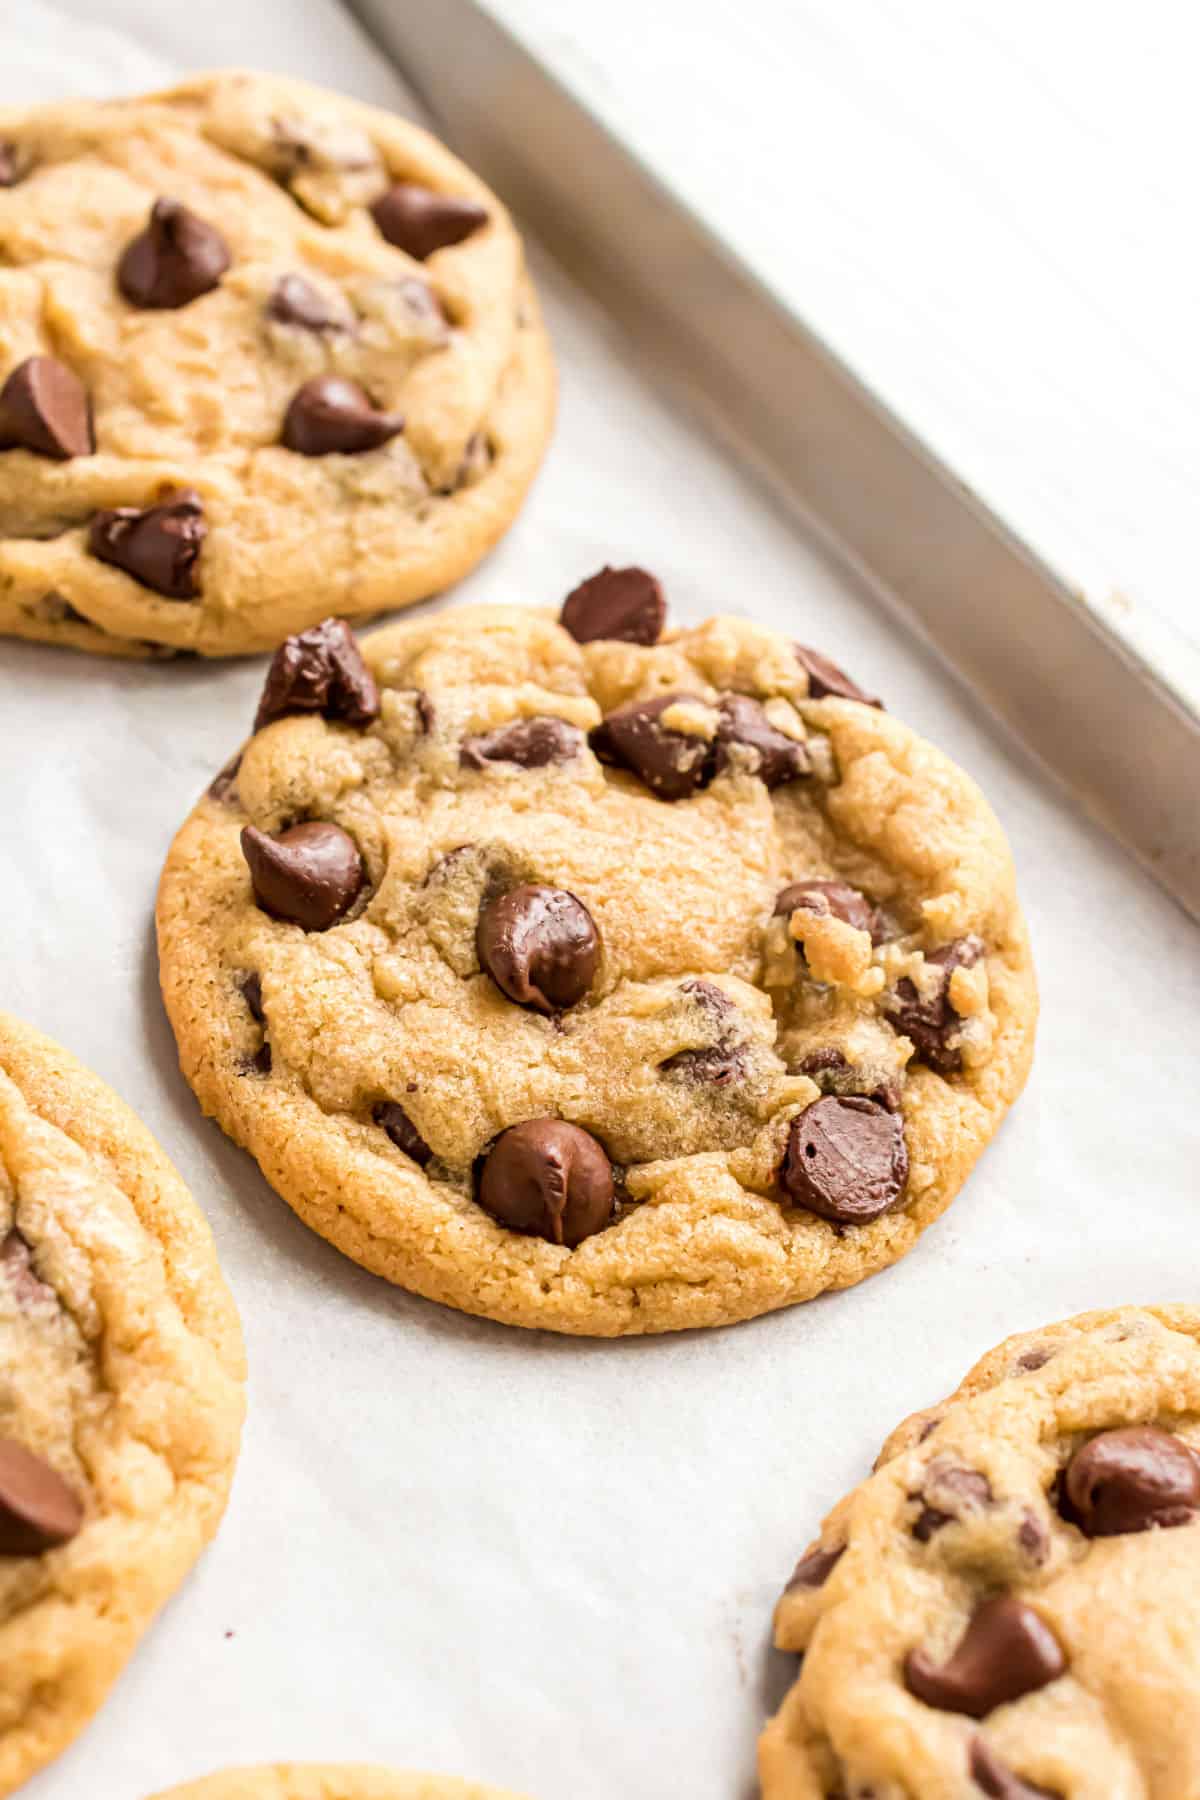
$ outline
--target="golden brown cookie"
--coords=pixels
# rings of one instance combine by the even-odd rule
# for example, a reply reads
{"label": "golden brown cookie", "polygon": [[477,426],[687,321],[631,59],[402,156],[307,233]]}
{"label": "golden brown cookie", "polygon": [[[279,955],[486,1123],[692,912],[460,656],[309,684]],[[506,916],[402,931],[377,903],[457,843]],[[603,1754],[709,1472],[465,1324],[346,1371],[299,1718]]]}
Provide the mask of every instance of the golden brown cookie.
{"label": "golden brown cookie", "polygon": [[152,1796],[150,1800],[520,1800],[519,1796],[471,1782],[441,1776],[401,1773],[364,1765],[316,1765],[282,1764],[225,1771]]}
{"label": "golden brown cookie", "polygon": [[114,1094],[56,1044],[0,1014],[0,1323],[6,1372],[0,1400],[0,1645],[5,1670],[0,1714],[0,1794],[6,1795],[66,1746],[97,1709],[157,1610],[182,1581],[221,1519],[236,1458],[244,1407],[242,1342],[235,1308],[219,1271],[209,1230],[184,1185],[153,1139]]}
{"label": "golden brown cookie", "polygon": [[884,1800],[1186,1800],[1200,1792],[1200,1308],[1166,1306],[1095,1312],[1009,1339],[977,1364],[951,1399],[906,1421],[888,1440],[873,1476],[838,1504],[799,1563],[776,1611],[776,1645],[803,1654],[800,1676],[760,1741],[763,1800],[844,1800],[868,1795]]}
{"label": "golden brown cookie", "polygon": [[852,1283],[900,1257],[948,1204],[1023,1083],[1032,1051],[1037,995],[1008,851],[994,816],[970,779],[821,658],[745,621],[718,617],[692,630],[664,630],[657,583],[627,570],[572,595],[562,626],[543,610],[471,607],[354,639],[336,620],[285,645],[272,665],[253,737],[199,803],[170,851],[157,905],[162,981],[185,1072],[201,1100],[312,1228],[366,1266],[424,1295],[510,1323],[607,1336],[730,1322]]}
{"label": "golden brown cookie", "polygon": [[123,655],[190,650],[214,656],[266,649],[329,612],[364,615],[440,592],[471,569],[512,522],[537,467],[551,427],[555,378],[517,233],[502,203],[438,142],[410,122],[297,81],[245,72],[195,78],[166,93],[101,103],[77,99],[28,111],[0,110],[0,632]]}

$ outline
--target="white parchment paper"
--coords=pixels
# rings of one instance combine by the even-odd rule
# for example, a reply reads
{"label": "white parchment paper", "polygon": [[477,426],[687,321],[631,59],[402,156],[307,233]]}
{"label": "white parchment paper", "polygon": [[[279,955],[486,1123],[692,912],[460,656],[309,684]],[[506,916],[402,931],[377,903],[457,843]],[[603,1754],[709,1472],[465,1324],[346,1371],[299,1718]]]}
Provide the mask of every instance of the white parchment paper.
{"label": "white parchment paper", "polygon": [[[217,1543],[147,1637],[111,1699],[79,1743],[27,1789],[33,1800],[129,1800],[224,1764],[271,1759],[360,1759],[471,1774],[551,1800],[739,1800],[753,1792],[753,1738],[792,1669],[768,1650],[770,1609],[800,1547],[902,1414],[946,1392],[975,1356],[1005,1334],[1096,1305],[1200,1296],[1197,1255],[1200,944],[1195,928],[998,733],[964,689],[657,396],[638,356],[550,266],[539,268],[564,373],[561,424],[549,464],[519,525],[464,591],[473,597],[552,602],[602,561],[639,560],[661,573],[678,616],[723,609],[755,615],[824,647],[977,775],[1011,833],[1038,954],[1045,1012],[1030,1089],[952,1210],[903,1263],[856,1290],[723,1332],[608,1344],[519,1333],[430,1306],[364,1274],[307,1231],[199,1110],[181,1079],[157,989],[150,914],[162,855],[194,797],[248,728],[263,663],[129,666],[0,640],[0,1003],[51,1033],[111,1081],[160,1137],[209,1217],[245,1323],[251,1372],[249,1424],[230,1509]],[[331,0],[208,0],[195,8],[137,0],[14,0],[0,18],[0,93],[7,100],[137,89],[191,68],[243,62],[303,73],[377,101],[405,104],[400,85]],[[1095,730],[1120,734],[1121,717],[1096,719]]]}

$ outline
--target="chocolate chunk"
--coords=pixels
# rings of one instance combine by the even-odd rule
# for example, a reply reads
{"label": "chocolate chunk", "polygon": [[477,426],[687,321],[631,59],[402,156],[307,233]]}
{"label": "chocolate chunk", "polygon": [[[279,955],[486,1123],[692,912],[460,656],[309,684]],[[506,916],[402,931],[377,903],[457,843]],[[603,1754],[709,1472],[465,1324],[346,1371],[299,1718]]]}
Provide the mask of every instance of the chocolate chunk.
{"label": "chocolate chunk", "polygon": [[614,1208],[614,1184],[611,1164],[600,1143],[582,1127],[554,1118],[544,1118],[517,1124],[502,1133],[486,1155],[478,1172],[477,1197],[481,1207],[510,1229],[542,1237],[555,1244],[572,1248],[610,1223]]}
{"label": "chocolate chunk", "polygon": [[928,1471],[920,1496],[924,1503],[920,1513],[912,1528],[912,1534],[919,1542],[926,1543],[941,1529],[948,1524],[961,1521],[962,1515],[980,1510],[992,1503],[993,1496],[989,1480],[979,1471],[951,1464],[934,1463]]}
{"label": "chocolate chunk", "polygon": [[239,984],[248,1009],[253,1019],[260,1025],[265,1025],[265,1016],[262,999],[261,976],[256,972],[249,972],[244,975]]}
{"label": "chocolate chunk", "polygon": [[210,798],[220,803],[237,804],[236,781],[242,762],[242,754],[239,752],[229,760],[213,779],[207,791]]}
{"label": "chocolate chunk", "polygon": [[1104,1431],[1083,1444],[1069,1460],[1062,1486],[1063,1514],[1090,1538],[1177,1527],[1191,1522],[1200,1507],[1200,1460],[1183,1440],[1155,1426],[1138,1426]]}
{"label": "chocolate chunk", "polygon": [[960,1642],[946,1662],[938,1666],[923,1649],[910,1650],[904,1661],[904,1684],[915,1697],[934,1708],[980,1718],[999,1705],[1016,1700],[1050,1683],[1065,1671],[1066,1660],[1056,1637],[1037,1612],[1013,1595],[994,1595],[977,1607]]}
{"label": "chocolate chunk", "polygon": [[3,140],[0,144],[0,188],[15,186],[21,177],[16,144]]}
{"label": "chocolate chunk", "polygon": [[11,372],[0,391],[0,451],[18,448],[58,460],[90,455],[95,449],[91,404],[86,390],[74,371],[52,356],[36,356],[26,359]]}
{"label": "chocolate chunk", "polygon": [[956,1073],[963,1067],[961,1049],[947,1042],[962,1020],[949,1001],[950,978],[955,968],[973,966],[983,954],[984,946],[977,937],[967,936],[925,955],[925,963],[939,971],[939,978],[929,997],[922,998],[913,982],[907,976],[898,981],[894,995],[885,999],[884,1010],[895,1030],[911,1039],[917,1057],[943,1076]]}
{"label": "chocolate chunk", "polygon": [[748,1058],[746,1044],[718,1044],[711,1046],[686,1049],[674,1054],[659,1065],[660,1072],[668,1076],[678,1077],[695,1084],[723,1088],[745,1076]]}
{"label": "chocolate chunk", "polygon": [[277,919],[301,926],[305,931],[323,931],[333,925],[353,904],[365,880],[362,861],[353,838],[333,822],[312,822],[297,825],[272,837],[249,825],[241,831],[241,845],[249,868],[256,901],[261,909]]}
{"label": "chocolate chunk", "polygon": [[607,715],[590,734],[591,747],[602,761],[631,769],[659,798],[672,801],[686,797],[710,782],[715,770],[715,746],[709,738],[665,727],[659,722],[663,713],[677,704],[707,705],[695,695],[671,693],[648,700],[631,702]]}
{"label": "chocolate chunk", "polygon": [[748,696],[728,692],[719,699],[716,766],[718,772],[738,767],[738,762],[730,751],[734,744],[753,753],[755,771],[769,789],[811,774],[812,765],[807,745],[776,729],[770,722],[761,704]]}
{"label": "chocolate chunk", "polygon": [[117,280],[122,294],[134,305],[149,309],[176,309],[217,287],[232,261],[228,245],[216,229],[180,203],[168,198],[159,198],[152,207],[147,228],[128,244],[118,263]]}
{"label": "chocolate chunk", "polygon": [[661,585],[653,575],[635,565],[617,570],[607,565],[571,591],[564,602],[560,616],[560,623],[577,642],[585,643],[597,640],[614,640],[649,646],[658,642],[666,619],[666,602]]}
{"label": "chocolate chunk", "polygon": [[822,1075],[848,1073],[851,1067],[843,1053],[835,1047],[827,1046],[810,1052],[800,1059],[796,1072],[815,1078]]}
{"label": "chocolate chunk", "polygon": [[858,1096],[826,1096],[814,1102],[792,1122],[781,1172],[782,1184],[792,1202],[829,1220],[850,1224],[867,1223],[900,1205],[909,1168],[902,1119],[871,1099]]}
{"label": "chocolate chunk", "polygon": [[301,712],[318,713],[328,719],[364,728],[380,714],[380,698],[377,685],[361,654],[355,637],[346,621],[331,616],[313,627],[287,638],[272,658],[254,721],[254,731],[286,715]]}
{"label": "chocolate chunk", "polygon": [[788,916],[797,909],[809,910],[820,916],[833,916],[856,929],[867,932],[875,944],[881,940],[882,929],[878,911],[860,890],[840,880],[807,879],[789,884],[777,896],[774,911],[777,916]]}
{"label": "chocolate chunk", "polygon": [[284,273],[276,283],[266,305],[267,315],[274,321],[317,333],[349,329],[346,317],[335,312],[321,291],[304,277],[295,273]]}
{"label": "chocolate chunk", "polygon": [[562,719],[545,714],[516,721],[487,734],[464,739],[460,748],[460,762],[462,766],[478,770],[496,763],[511,763],[530,769],[571,760],[581,751],[584,741],[582,732]]}
{"label": "chocolate chunk", "polygon": [[847,1549],[845,1542],[828,1550],[818,1543],[799,1560],[787,1584],[786,1591],[801,1588],[815,1590],[822,1586]]}
{"label": "chocolate chunk", "polygon": [[372,1115],[375,1123],[381,1127],[396,1147],[423,1168],[432,1160],[433,1152],[402,1107],[395,1102],[381,1101],[375,1105]]}
{"label": "chocolate chunk", "polygon": [[486,901],[479,912],[476,936],[477,955],[482,966],[510,1000],[548,1015],[575,1004],[586,994],[594,978],[599,954],[599,936],[588,909],[569,892],[545,886],[524,884]]}
{"label": "chocolate chunk", "polygon": [[330,454],[355,454],[380,447],[404,429],[403,415],[376,410],[365,390],[355,381],[336,375],[322,375],[305,382],[294,395],[285,414],[281,442],[292,451],[312,457]]}
{"label": "chocolate chunk", "polygon": [[976,1786],[991,1800],[1063,1800],[1059,1792],[1031,1784],[1012,1773],[998,1758],[982,1738],[976,1737],[972,1743],[969,1760],[971,1776]]}
{"label": "chocolate chunk", "polygon": [[147,588],[174,600],[191,600],[201,593],[195,570],[208,529],[199,495],[190,488],[172,491],[163,502],[145,509],[129,507],[102,510],[94,515],[89,529],[88,549],[96,558],[117,567]]}
{"label": "chocolate chunk", "polygon": [[386,240],[417,260],[423,261],[436,251],[462,242],[488,222],[488,212],[478,202],[464,197],[436,192],[417,184],[401,182],[390,187],[375,201],[370,210],[377,227]]}
{"label": "chocolate chunk", "polygon": [[11,1285],[18,1304],[23,1307],[57,1303],[55,1290],[39,1278],[34,1268],[31,1246],[18,1229],[13,1226],[0,1244],[0,1263]]}
{"label": "chocolate chunk", "polygon": [[879,698],[868,695],[835,664],[818,651],[796,643],[793,648],[797,660],[809,677],[809,698],[835,697],[848,699],[879,709],[883,709],[883,703]]}
{"label": "chocolate chunk", "polygon": [[0,1438],[0,1556],[34,1556],[67,1542],[77,1534],[83,1522],[83,1508],[74,1494],[50,1464],[12,1439]]}

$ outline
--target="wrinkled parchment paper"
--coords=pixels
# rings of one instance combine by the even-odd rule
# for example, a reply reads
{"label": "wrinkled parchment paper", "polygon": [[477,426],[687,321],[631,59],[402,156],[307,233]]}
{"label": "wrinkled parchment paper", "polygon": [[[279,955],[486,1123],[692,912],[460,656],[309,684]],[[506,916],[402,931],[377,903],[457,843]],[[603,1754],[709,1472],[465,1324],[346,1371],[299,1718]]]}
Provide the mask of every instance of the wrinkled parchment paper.
{"label": "wrinkled parchment paper", "polygon": [[[245,732],[262,678],[261,662],[132,666],[0,640],[0,1002],[58,1038],[114,1085],[160,1137],[209,1217],[245,1323],[251,1370],[249,1425],[229,1512],[216,1544],[152,1630],[103,1711],[78,1744],[26,1790],[34,1800],[132,1800],[224,1764],[271,1759],[362,1759],[469,1774],[552,1800],[740,1800],[753,1792],[754,1734],[792,1672],[767,1646],[775,1594],[823,1511],[864,1474],[884,1434],[906,1411],[941,1396],[977,1354],[1006,1334],[1097,1305],[1200,1296],[1195,1239],[1200,1183],[1200,939],[1181,912],[1075,811],[949,674],[658,396],[639,357],[551,267],[539,269],[564,373],[561,424],[549,464],[520,523],[463,596],[553,602],[604,559],[642,561],[661,574],[677,616],[744,610],[824,647],[978,776],[1011,834],[1039,958],[1045,1012],[1032,1084],[961,1198],[904,1262],[856,1290],[719,1333],[596,1344],[516,1332],[439,1309],[364,1274],[307,1231],[196,1106],[181,1079],[157,989],[150,916],[160,860],[193,798]],[[192,68],[242,62],[300,72],[384,103],[406,104],[402,86],[331,0],[208,0],[197,8],[134,0],[19,0],[0,17],[0,95],[7,100],[138,89]]]}

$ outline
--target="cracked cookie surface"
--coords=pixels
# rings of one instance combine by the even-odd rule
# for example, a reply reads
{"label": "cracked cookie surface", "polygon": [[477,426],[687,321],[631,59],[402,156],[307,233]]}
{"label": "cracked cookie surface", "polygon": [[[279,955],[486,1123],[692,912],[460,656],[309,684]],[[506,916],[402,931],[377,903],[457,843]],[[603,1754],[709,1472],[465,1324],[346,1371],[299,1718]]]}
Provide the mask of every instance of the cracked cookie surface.
{"label": "cracked cookie surface", "polygon": [[[550,434],[554,394],[552,361],[516,233],[502,204],[450,153],[413,123],[297,81],[229,72],[144,98],[0,110],[0,632],[126,656],[189,650],[213,656],[265,649],[328,611],[366,615],[441,591],[474,566],[514,519]],[[192,509],[187,530],[155,509],[181,503]]]}
{"label": "cracked cookie surface", "polygon": [[574,636],[541,609],[461,608],[354,639],[333,621],[283,648],[272,665],[256,732],[177,835],[157,903],[162,983],[186,1075],[199,1097],[307,1223],[365,1266],[424,1295],[513,1324],[606,1335],[730,1322],[852,1283],[900,1257],[948,1204],[1023,1082],[1031,1055],[1037,996],[1007,848],[987,803],[960,769],[877,706],[830,695],[784,638],[728,617],[663,635],[658,614],[619,627],[651,642]]}
{"label": "cracked cookie surface", "polygon": [[281,1764],[225,1771],[152,1796],[150,1800],[520,1800],[520,1796],[472,1782],[441,1776],[395,1772],[365,1765],[323,1765]]}
{"label": "cracked cookie surface", "polygon": [[182,1182],[149,1134],[108,1088],[54,1043],[0,1014],[0,1317],[5,1373],[0,1402],[0,1635],[6,1668],[0,1714],[0,1793],[8,1794],[67,1744],[95,1712],[158,1608],[182,1581],[221,1519],[236,1458],[243,1412],[243,1356],[238,1318],[216,1262],[209,1230]]}
{"label": "cracked cookie surface", "polygon": [[872,1477],[837,1505],[798,1566],[776,1612],[776,1644],[803,1655],[800,1676],[760,1741],[763,1800],[1037,1800],[1191,1800],[1200,1784],[1200,1308],[1166,1306],[1094,1312],[1009,1339],[981,1360],[950,1399],[905,1421],[888,1439]]}

